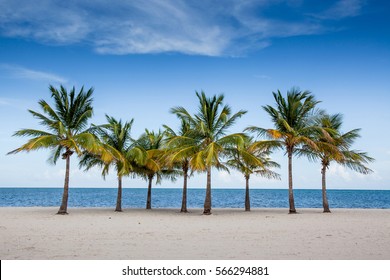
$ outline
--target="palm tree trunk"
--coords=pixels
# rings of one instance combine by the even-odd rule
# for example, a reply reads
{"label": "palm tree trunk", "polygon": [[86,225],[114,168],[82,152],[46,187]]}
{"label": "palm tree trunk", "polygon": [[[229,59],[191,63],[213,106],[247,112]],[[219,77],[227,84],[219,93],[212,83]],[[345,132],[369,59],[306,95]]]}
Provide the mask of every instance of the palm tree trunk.
{"label": "palm tree trunk", "polygon": [[323,163],[322,170],[322,192],[324,213],[330,213],[329,205],[326,192],[326,172],[327,166],[324,164]]}
{"label": "palm tree trunk", "polygon": [[122,205],[121,207],[122,203],[121,204],[122,200],[122,176],[118,175],[118,189],[117,200],[116,207],[115,211],[118,212],[122,212]]}
{"label": "palm tree trunk", "polygon": [[146,209],[152,209],[151,206],[151,194],[153,177],[155,176],[152,175],[148,175],[148,187],[147,200]]}
{"label": "palm tree trunk", "polygon": [[245,204],[245,211],[250,211],[250,198],[249,187],[249,183],[250,175],[245,175],[246,183],[246,187]]}
{"label": "palm tree trunk", "polygon": [[181,211],[182,213],[186,213],[188,212],[187,207],[187,187],[188,171],[188,167],[184,167],[183,169],[184,177],[183,187],[182,202]]}
{"label": "palm tree trunk", "polygon": [[206,195],[204,205],[204,210],[203,214],[206,215],[210,215],[211,213],[211,167],[207,167],[207,180],[206,191]]}
{"label": "palm tree trunk", "polygon": [[63,215],[68,214],[67,211],[68,200],[69,190],[69,181],[70,165],[70,161],[71,151],[69,150],[67,150],[65,154],[64,152],[63,158],[64,157],[66,161],[66,168],[65,177],[63,194],[62,201],[61,205],[57,214],[59,214]]}
{"label": "palm tree trunk", "polygon": [[288,148],[288,168],[289,186],[289,213],[291,214],[296,213],[295,205],[294,200],[293,187],[292,168],[292,157],[293,155],[292,150],[293,152],[292,148]]}

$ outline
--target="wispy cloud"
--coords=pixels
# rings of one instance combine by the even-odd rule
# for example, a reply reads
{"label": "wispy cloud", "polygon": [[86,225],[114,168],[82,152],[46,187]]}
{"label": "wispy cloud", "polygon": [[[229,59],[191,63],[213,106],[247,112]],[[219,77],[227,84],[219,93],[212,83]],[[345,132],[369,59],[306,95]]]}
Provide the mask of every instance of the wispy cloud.
{"label": "wispy cloud", "polygon": [[254,75],[254,77],[258,79],[270,80],[273,78],[271,76],[262,74],[263,75]]}
{"label": "wispy cloud", "polygon": [[330,166],[329,171],[329,175],[336,177],[342,178],[343,180],[347,181],[351,181],[352,179],[352,174],[350,171],[343,167],[339,165],[335,164],[334,164]]}
{"label": "wispy cloud", "polygon": [[337,20],[345,18],[358,16],[361,12],[363,5],[364,5],[363,0],[340,0],[335,3],[329,8],[321,13],[320,13],[316,15],[315,16],[321,19],[326,19]]}
{"label": "wispy cloud", "polygon": [[[228,55],[238,55],[249,50],[260,49],[269,46],[274,38],[318,34],[327,30],[321,22],[321,18],[332,18],[337,19],[358,15],[362,2],[358,0],[346,0],[336,1],[334,5],[320,13],[316,20],[300,7],[305,3],[299,0],[278,0],[274,1],[258,0],[234,1],[236,0],[215,1],[166,0],[126,1],[115,0],[108,2],[103,0],[83,1],[70,0],[65,2],[44,0],[37,0],[33,3],[28,0],[15,1],[11,0],[2,0],[0,4],[0,35],[12,37],[32,38],[42,43],[57,44],[88,43],[96,52],[108,54],[148,53],[175,52],[213,56]],[[294,19],[286,20],[283,13],[277,16],[266,16],[269,9],[275,9],[275,5],[281,5],[300,15]]]}
{"label": "wispy cloud", "polygon": [[4,98],[0,98],[0,106],[6,106],[10,105],[10,103],[8,99]]}
{"label": "wispy cloud", "polygon": [[40,71],[35,70],[26,68],[21,66],[5,64],[0,64],[0,69],[4,70],[10,77],[20,79],[24,79],[41,81],[45,81],[53,83],[60,83],[62,84],[67,83],[67,79],[65,78],[52,73]]}

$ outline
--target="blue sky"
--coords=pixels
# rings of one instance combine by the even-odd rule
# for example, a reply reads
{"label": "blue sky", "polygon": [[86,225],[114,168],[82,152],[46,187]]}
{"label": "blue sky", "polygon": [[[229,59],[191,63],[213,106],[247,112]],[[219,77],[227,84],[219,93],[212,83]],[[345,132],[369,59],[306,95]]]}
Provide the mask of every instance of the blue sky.
{"label": "blue sky", "polygon": [[[163,123],[175,128],[179,122],[169,112],[170,107],[183,106],[193,113],[198,102],[194,92],[203,90],[209,95],[224,93],[226,102],[236,111],[244,109],[249,112],[236,123],[231,132],[240,131],[250,125],[273,127],[261,106],[274,103],[271,91],[280,90],[284,93],[294,85],[312,92],[329,113],[342,113],[344,117],[344,131],[360,127],[362,136],[353,147],[367,152],[377,160],[369,166],[376,172],[366,177],[334,165],[328,171],[328,188],[371,189],[390,189],[390,148],[388,124],[390,119],[388,107],[390,103],[390,4],[386,1],[353,0],[321,1],[288,0],[204,1],[109,1],[50,1],[46,0],[28,1],[0,0],[0,186],[45,186],[62,187],[65,163],[60,162],[55,166],[47,164],[48,150],[8,156],[4,155],[27,140],[11,137],[16,129],[38,127],[37,121],[30,116],[26,109],[38,109],[37,100],[42,99],[50,100],[48,84],[82,87],[95,87],[93,123],[103,123],[105,114],[128,120],[134,117],[133,136],[137,137],[146,129],[159,129]],[[310,163],[305,159],[294,159],[294,184],[296,188],[319,188],[321,183],[320,163]],[[77,161],[74,156],[70,185],[78,187],[116,187],[115,176],[110,176],[104,181],[97,170],[85,173],[77,168]],[[282,181],[272,181],[253,177],[250,184],[255,188],[287,188],[286,159],[281,151],[272,157],[281,164]],[[240,187],[244,185],[243,177],[238,173],[213,172],[213,187]],[[205,175],[199,174],[190,179],[190,187],[205,187]],[[124,182],[125,187],[143,187],[147,184],[140,180],[129,179]],[[162,187],[181,187],[180,178],[176,183],[164,182]]]}

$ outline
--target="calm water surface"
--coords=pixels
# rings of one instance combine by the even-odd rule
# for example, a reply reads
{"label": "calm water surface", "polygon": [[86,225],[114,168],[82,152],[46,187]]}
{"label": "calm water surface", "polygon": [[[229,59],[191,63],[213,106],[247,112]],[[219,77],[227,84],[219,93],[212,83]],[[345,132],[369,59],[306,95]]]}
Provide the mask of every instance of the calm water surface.
{"label": "calm water surface", "polygon": [[[62,195],[62,188],[0,188],[0,207],[60,206]],[[386,190],[328,190],[328,198],[331,208],[365,208],[390,209],[390,191]],[[71,188],[69,195],[69,207],[115,207],[116,201],[117,190],[112,188]],[[251,198],[251,206],[255,208],[288,208],[288,190],[262,189],[255,189],[250,192]],[[245,191],[242,189],[213,189],[212,196],[213,207],[218,208],[244,208]],[[181,203],[182,189],[156,188],[152,190],[152,208],[181,208]],[[322,208],[322,197],[321,190],[294,190],[295,202],[297,208]],[[123,195],[122,208],[145,208],[147,191],[146,189],[132,189],[123,189]],[[203,208],[204,199],[205,193],[205,189],[188,189],[188,208]]]}

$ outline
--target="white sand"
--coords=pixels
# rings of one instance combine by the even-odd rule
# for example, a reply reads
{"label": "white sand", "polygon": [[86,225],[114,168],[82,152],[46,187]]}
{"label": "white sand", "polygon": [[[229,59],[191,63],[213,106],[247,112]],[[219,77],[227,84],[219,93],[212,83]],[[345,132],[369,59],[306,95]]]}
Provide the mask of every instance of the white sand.
{"label": "white sand", "polygon": [[390,260],[390,210],[347,210],[335,209],[332,214],[323,214],[320,209],[300,209],[300,214],[288,215],[286,209],[257,209],[248,213],[238,209],[214,209],[212,216],[203,216],[200,208],[188,214],[182,214],[175,210],[160,209],[154,210],[129,209],[117,214],[111,209],[96,208],[92,209],[69,209],[70,214],[65,216],[55,215],[57,208],[0,208],[0,259],[148,259],[273,259],[277,260],[292,259],[373,259]]}

